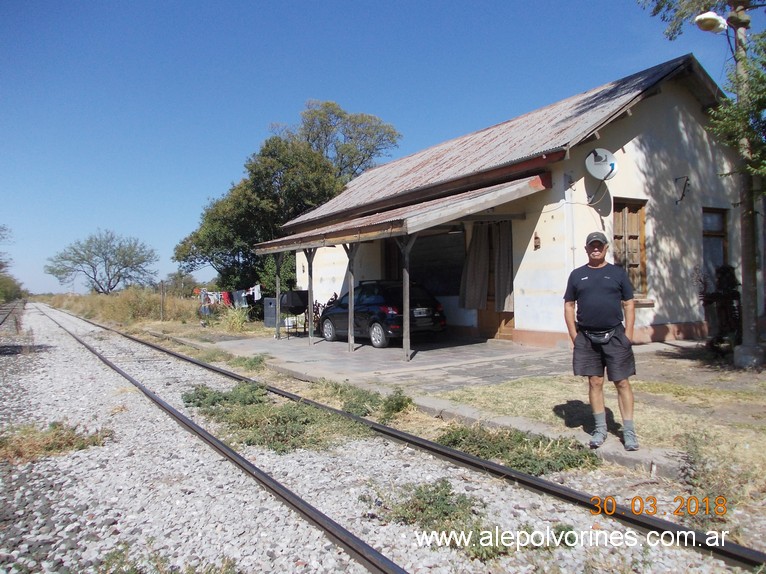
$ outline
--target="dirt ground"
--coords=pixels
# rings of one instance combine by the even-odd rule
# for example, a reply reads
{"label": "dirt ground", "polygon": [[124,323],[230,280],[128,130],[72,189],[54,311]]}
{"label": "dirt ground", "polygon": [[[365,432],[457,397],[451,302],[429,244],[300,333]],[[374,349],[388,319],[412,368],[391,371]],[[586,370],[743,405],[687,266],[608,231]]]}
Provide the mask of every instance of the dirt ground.
{"label": "dirt ground", "polygon": [[731,363],[731,355],[714,353],[701,344],[694,347],[678,347],[647,356],[637,355],[637,372],[635,388],[637,401],[645,401],[660,407],[671,407],[690,414],[711,417],[719,420],[735,418],[737,424],[744,424],[766,430],[766,372],[759,370],[736,370]]}

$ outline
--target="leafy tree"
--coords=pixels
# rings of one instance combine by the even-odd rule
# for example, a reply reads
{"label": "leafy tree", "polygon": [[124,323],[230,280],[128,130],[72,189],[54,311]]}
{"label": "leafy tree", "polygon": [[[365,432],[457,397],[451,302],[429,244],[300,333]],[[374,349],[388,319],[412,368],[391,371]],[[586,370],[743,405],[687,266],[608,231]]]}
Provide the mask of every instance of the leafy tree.
{"label": "leafy tree", "polygon": [[13,277],[5,273],[0,273],[0,303],[10,301],[21,298],[25,294],[21,284]]}
{"label": "leafy tree", "polygon": [[[737,98],[723,100],[721,104],[710,112],[711,121],[709,128],[720,140],[737,149],[744,137],[749,141],[752,158],[747,162],[746,169],[753,175],[766,175],[766,119],[763,114],[766,107],[766,33],[762,32],[752,36],[748,43],[750,56],[744,63],[748,79],[748,88],[745,92],[740,85],[734,69],[730,70],[728,84],[724,87],[730,94],[739,94]],[[685,24],[692,24],[696,15],[711,10],[723,15],[728,12],[729,1],[689,0],[637,0],[645,8],[651,8],[651,16],[658,16],[668,24],[664,34],[672,41],[682,34]]]}
{"label": "leafy tree", "polygon": [[650,8],[652,17],[659,16],[661,20],[669,24],[664,33],[669,40],[674,40],[683,33],[684,24],[693,24],[694,18],[698,15],[708,11],[714,11],[720,14],[726,13],[728,2],[724,0],[713,1],[707,0],[638,0],[639,5],[646,9]]}
{"label": "leafy tree", "polygon": [[218,273],[220,288],[236,289],[255,282],[258,272],[258,262],[252,248],[260,236],[271,237],[268,230],[275,216],[273,207],[253,192],[247,180],[243,180],[231,188],[228,194],[222,198],[210,202],[202,213],[200,226],[175,247],[173,258],[183,272],[190,273],[209,265]]}
{"label": "leafy tree", "polygon": [[335,175],[344,184],[375,165],[376,158],[384,156],[387,151],[397,146],[401,135],[393,126],[372,115],[361,113],[351,114],[345,111],[336,102],[323,102],[312,100],[307,103],[307,109],[303,111],[301,125],[295,130],[287,132],[292,136],[306,142],[315,150],[331,161],[335,167]]}
{"label": "leafy tree", "polygon": [[[270,255],[263,258],[264,262],[264,271],[261,280],[261,289],[264,296],[272,296],[276,294],[276,261],[275,256]],[[280,288],[282,292],[294,288],[296,283],[295,268],[296,261],[294,253],[285,253],[283,259],[280,270]]]}
{"label": "leafy tree", "polygon": [[728,89],[740,95],[737,99],[727,99],[710,112],[711,120],[710,130],[722,140],[735,149],[745,137],[748,141],[751,156],[746,165],[747,170],[754,175],[766,176],[766,118],[763,113],[766,108],[766,33],[762,32],[753,36],[750,43],[750,58],[744,63],[748,79],[747,91],[740,89],[739,80],[733,70],[729,75]]}
{"label": "leafy tree", "polygon": [[193,294],[194,288],[199,284],[193,275],[179,271],[168,274],[165,280],[164,279],[166,293],[178,297],[189,297]]}
{"label": "leafy tree", "polygon": [[[5,302],[20,298],[25,295],[22,284],[7,272],[12,260],[4,252],[0,252],[0,302]],[[0,224],[0,245],[11,240],[11,230],[5,225]]]}
{"label": "leafy tree", "polygon": [[[744,367],[763,363],[763,356],[758,353],[758,314],[757,255],[757,228],[752,175],[766,175],[766,123],[764,119],[766,104],[766,36],[762,33],[753,36],[746,43],[753,57],[746,57],[742,45],[736,45],[734,69],[729,71],[729,83],[725,88],[731,93],[736,94],[736,99],[725,100],[710,112],[711,120],[709,129],[722,141],[739,150],[746,174],[740,192],[742,294],[741,299],[742,335],[741,355],[735,348],[734,359],[735,366]],[[734,24],[737,19],[740,26],[744,25],[743,11],[764,7],[746,2],[706,2],[699,0],[638,0],[644,7],[653,6],[652,15],[658,15],[669,24],[664,34],[671,40],[681,35],[684,22],[692,21],[697,14],[710,10],[723,14],[729,4],[735,12],[729,19]],[[747,85],[742,84],[743,79],[747,81]]]}
{"label": "leafy tree", "polygon": [[328,160],[304,142],[272,136],[263,145],[259,153],[249,158],[245,165],[248,176],[233,186],[224,197],[210,202],[202,214],[200,226],[176,246],[173,257],[184,272],[192,272],[209,264],[219,273],[219,286],[223,289],[237,289],[260,282],[266,271],[263,258],[256,256],[253,250],[255,244],[278,237],[280,226],[287,221],[333,197],[339,189],[339,184],[333,174],[333,167]]}
{"label": "leafy tree", "polygon": [[[176,246],[173,259],[179,263],[182,272],[189,273],[209,265],[219,274],[220,289],[239,289],[259,282],[263,285],[274,283],[275,266],[253,252],[253,245],[282,236],[281,225],[335,197],[346,182],[374,164],[375,159],[397,144],[400,135],[392,126],[369,114],[349,114],[333,102],[310,101],[303,113],[300,125],[294,128],[282,128],[264,142],[259,152],[251,156],[245,164],[246,177],[231,187],[226,195],[209,203],[203,211],[199,227]],[[287,259],[282,269],[284,285],[295,280]]]}
{"label": "leafy tree", "polygon": [[[10,238],[11,234],[10,230],[7,226],[0,224],[0,244],[7,242]],[[5,252],[0,252],[0,273],[4,273],[10,265],[10,260]]]}
{"label": "leafy tree", "polygon": [[84,275],[90,288],[98,293],[109,294],[120,286],[137,285],[145,285],[152,282],[156,273],[148,268],[159,260],[155,251],[134,238],[124,238],[111,231],[99,231],[84,240],[77,241],[49,259],[50,264],[44,267],[45,272],[57,278],[62,285],[72,280],[79,275]]}

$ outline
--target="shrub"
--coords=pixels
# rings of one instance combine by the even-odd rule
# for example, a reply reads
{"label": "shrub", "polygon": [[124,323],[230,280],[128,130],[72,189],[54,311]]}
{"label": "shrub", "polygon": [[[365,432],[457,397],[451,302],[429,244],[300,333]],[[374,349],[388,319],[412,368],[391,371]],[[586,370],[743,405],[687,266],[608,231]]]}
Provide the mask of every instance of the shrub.
{"label": "shrub", "polygon": [[237,308],[230,306],[224,306],[218,310],[216,317],[216,323],[228,331],[235,332],[242,332],[249,320],[249,310],[245,307]]}

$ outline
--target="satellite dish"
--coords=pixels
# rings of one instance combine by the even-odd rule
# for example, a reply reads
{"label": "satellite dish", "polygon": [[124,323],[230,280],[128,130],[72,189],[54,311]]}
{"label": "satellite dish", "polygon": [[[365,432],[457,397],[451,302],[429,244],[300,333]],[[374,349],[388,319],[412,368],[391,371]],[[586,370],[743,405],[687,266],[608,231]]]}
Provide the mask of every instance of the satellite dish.
{"label": "satellite dish", "polygon": [[596,148],[589,153],[585,160],[585,168],[590,175],[599,180],[604,181],[613,178],[617,171],[617,165],[615,157],[607,150],[600,148]]}

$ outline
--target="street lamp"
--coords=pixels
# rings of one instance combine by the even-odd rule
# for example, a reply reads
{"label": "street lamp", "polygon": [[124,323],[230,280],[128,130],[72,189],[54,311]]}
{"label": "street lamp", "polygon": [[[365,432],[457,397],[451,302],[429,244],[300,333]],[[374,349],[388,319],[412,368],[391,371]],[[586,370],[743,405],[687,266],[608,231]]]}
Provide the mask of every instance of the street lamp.
{"label": "street lamp", "polygon": [[710,11],[699,15],[695,18],[694,22],[702,31],[716,33],[722,32],[728,28],[726,19],[714,12]]}
{"label": "street lamp", "polygon": [[[742,344],[734,348],[734,365],[741,368],[760,366],[765,362],[765,351],[759,346],[757,317],[756,232],[756,215],[752,175],[747,171],[741,175],[740,196],[741,267],[742,283],[741,311],[742,329]],[[733,28],[735,33],[736,96],[739,103],[746,101],[749,96],[749,84],[746,64],[747,58],[747,31],[750,26],[750,17],[746,11],[754,7],[749,0],[736,0],[729,3],[731,11],[726,20],[713,12],[707,12],[694,19],[700,30],[718,32],[725,30],[727,25]],[[739,154],[746,164],[752,159],[750,142],[745,135],[739,142]]]}

